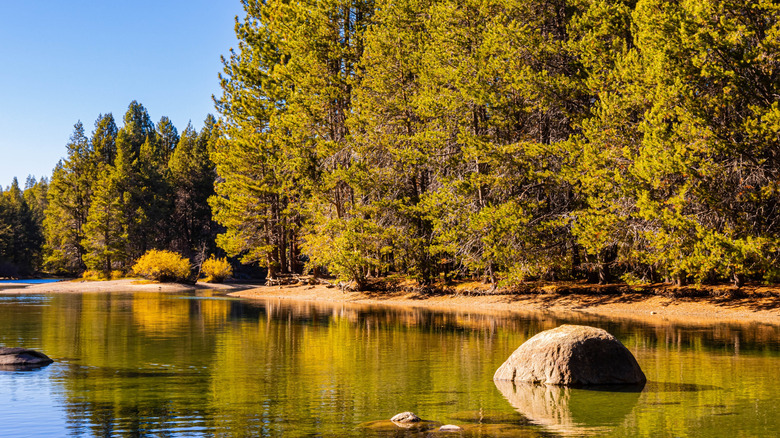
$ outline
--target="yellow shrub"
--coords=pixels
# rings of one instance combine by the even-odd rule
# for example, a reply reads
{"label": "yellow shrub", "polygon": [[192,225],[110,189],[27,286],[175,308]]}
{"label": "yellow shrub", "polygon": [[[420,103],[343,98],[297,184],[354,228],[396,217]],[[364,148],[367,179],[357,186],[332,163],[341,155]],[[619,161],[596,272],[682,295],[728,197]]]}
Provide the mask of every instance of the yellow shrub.
{"label": "yellow shrub", "polygon": [[82,277],[83,280],[92,281],[98,281],[103,280],[105,279],[102,273],[96,270],[87,270],[83,272]]}
{"label": "yellow shrub", "polygon": [[178,254],[170,251],[162,250],[150,250],[140,258],[136,262],[132,269],[135,274],[147,279],[162,282],[182,282],[187,280],[190,274],[190,265],[189,260],[182,257]]}
{"label": "yellow shrub", "polygon": [[206,276],[205,281],[207,282],[220,283],[233,274],[231,265],[229,263],[225,258],[216,258],[213,256],[203,262],[201,269]]}
{"label": "yellow shrub", "polygon": [[120,270],[112,270],[110,276],[112,281],[113,280],[122,279],[124,276],[124,272]]}

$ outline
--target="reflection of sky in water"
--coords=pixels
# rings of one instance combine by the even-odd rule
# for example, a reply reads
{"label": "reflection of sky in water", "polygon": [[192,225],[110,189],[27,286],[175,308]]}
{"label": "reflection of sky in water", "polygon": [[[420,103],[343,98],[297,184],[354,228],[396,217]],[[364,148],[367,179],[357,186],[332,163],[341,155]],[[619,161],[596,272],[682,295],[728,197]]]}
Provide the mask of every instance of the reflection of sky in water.
{"label": "reflection of sky in water", "polygon": [[51,300],[51,296],[39,295],[0,295],[0,305],[22,304],[35,305],[40,305],[47,304]]}
{"label": "reflection of sky in water", "polygon": [[23,280],[0,280],[0,284],[6,283],[19,284],[41,284],[58,282],[63,280],[57,279],[25,279]]}
{"label": "reflection of sky in water", "polygon": [[[61,388],[55,381],[62,372],[59,366],[55,365],[33,371],[0,371],[0,393],[3,397],[2,410],[2,419],[11,420],[4,423],[2,436],[60,436],[67,428],[67,418],[62,405],[64,401]],[[41,413],[47,413],[44,420]]]}
{"label": "reflection of sky in water", "polygon": [[[0,345],[29,347],[43,352],[56,360],[50,367],[30,372],[0,371],[0,416],[4,421],[1,437],[38,436],[405,436],[399,432],[360,428],[409,409],[425,419],[464,426],[463,436],[543,436],[603,434],[620,437],[647,436],[768,436],[780,429],[780,417],[773,415],[780,400],[780,380],[775,377],[780,363],[780,327],[762,325],[656,326],[587,316],[525,315],[506,312],[432,311],[428,309],[321,303],[295,303],[282,300],[246,301],[224,297],[224,292],[200,291],[184,294],[150,292],[0,296]],[[532,388],[524,391],[512,384],[503,389],[491,379],[497,367],[529,336],[561,324],[572,322],[603,327],[618,337],[635,355],[650,381],[641,393],[624,393]]]}

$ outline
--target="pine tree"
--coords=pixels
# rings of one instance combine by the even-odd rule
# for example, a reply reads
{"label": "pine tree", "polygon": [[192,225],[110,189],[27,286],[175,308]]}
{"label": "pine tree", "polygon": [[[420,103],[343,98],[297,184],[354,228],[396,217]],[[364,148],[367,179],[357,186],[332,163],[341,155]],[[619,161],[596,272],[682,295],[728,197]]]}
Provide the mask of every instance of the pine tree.
{"label": "pine tree", "polygon": [[[362,50],[362,34],[373,11],[371,2],[333,0],[314,4],[291,4],[280,1],[262,2],[245,2],[247,18],[236,27],[240,50],[225,61],[225,75],[222,81],[224,95],[217,105],[227,122],[226,135],[230,140],[218,144],[212,156],[222,180],[216,187],[217,196],[212,201],[216,220],[228,229],[217,241],[232,255],[244,254],[244,261],[259,261],[273,272],[294,270],[297,254],[295,234],[304,216],[321,216],[331,221],[347,218],[354,203],[354,194],[343,173],[351,165],[346,118],[351,106],[351,92]],[[252,221],[241,220],[252,216]]]}
{"label": "pine tree", "polygon": [[116,146],[117,128],[112,113],[104,115],[99,115],[95,123],[95,129],[92,134],[91,142],[95,157],[95,162],[109,165],[113,165],[117,153]]}
{"label": "pine tree", "polygon": [[[580,63],[570,49],[566,30],[573,11],[564,2],[512,4],[489,2],[450,1],[446,2],[389,2],[378,7],[377,24],[368,34],[364,64],[367,71],[358,91],[357,110],[362,145],[371,176],[363,180],[380,182],[374,186],[383,228],[391,224],[413,239],[400,239],[393,256],[425,282],[436,271],[461,267],[467,272],[479,273],[492,281],[557,275],[574,262],[573,241],[565,219],[578,202],[571,184],[559,175],[570,163],[566,142],[588,109]],[[443,259],[447,264],[433,265],[436,259]]]}
{"label": "pine tree", "polygon": [[161,162],[167,163],[174,151],[179,141],[179,135],[177,130],[168,117],[163,116],[158,123],[156,127],[159,154],[161,155],[159,158]]}
{"label": "pine tree", "polygon": [[34,213],[28,204],[16,178],[14,178],[10,187],[5,191],[0,191],[0,275],[7,276],[29,275],[33,273],[39,268],[40,250],[43,240],[40,225],[36,220]]}
{"label": "pine tree", "polygon": [[130,260],[134,260],[150,249],[167,247],[171,237],[168,231],[166,221],[170,218],[172,203],[170,186],[168,180],[166,154],[162,147],[156,130],[145,108],[134,100],[129,106],[124,118],[124,125],[117,134],[117,156],[115,163],[119,192],[123,194],[122,222],[127,228],[127,247],[124,252]]}
{"label": "pine tree", "polygon": [[208,204],[208,198],[214,195],[213,187],[216,177],[214,165],[208,154],[209,143],[215,141],[218,135],[215,118],[209,114],[204,123],[204,127],[199,135],[189,123],[182,135],[170,160],[171,181],[174,192],[174,205],[172,226],[176,229],[173,245],[176,251],[189,258],[193,258],[199,250],[204,249],[210,253],[214,251],[213,243],[215,227],[211,219],[211,210]]}
{"label": "pine tree", "polygon": [[125,252],[128,245],[127,229],[122,212],[123,202],[123,195],[120,191],[121,186],[117,180],[118,174],[113,166],[103,165],[98,175],[87,221],[84,227],[85,238],[82,242],[85,249],[85,264],[87,268],[103,272],[104,277],[110,278],[112,270],[127,270],[130,265]]}
{"label": "pine tree", "polygon": [[777,178],[777,138],[773,134],[772,121],[777,112],[778,63],[775,55],[778,7],[770,2],[669,2],[639,1],[633,14],[635,30],[632,47],[616,63],[616,68],[600,85],[598,110],[585,125],[586,152],[582,164],[588,175],[585,187],[590,197],[590,212],[581,216],[579,237],[591,253],[615,247],[618,261],[629,273],[656,279],[663,277],[683,283],[689,280],[700,282],[730,278],[739,286],[747,277],[768,280],[775,278],[778,253],[778,233],[773,219],[778,205]]}
{"label": "pine tree", "polygon": [[86,137],[82,123],[78,122],[74,127],[74,131],[67,146],[68,155],[66,159],[60,161],[54,169],[48,192],[48,204],[44,223],[46,239],[45,256],[44,263],[48,270],[54,271],[75,273],[83,270],[85,265],[83,260],[84,250],[81,243],[84,237],[83,229],[89,211],[92,187],[95,177],[95,171],[90,140]]}

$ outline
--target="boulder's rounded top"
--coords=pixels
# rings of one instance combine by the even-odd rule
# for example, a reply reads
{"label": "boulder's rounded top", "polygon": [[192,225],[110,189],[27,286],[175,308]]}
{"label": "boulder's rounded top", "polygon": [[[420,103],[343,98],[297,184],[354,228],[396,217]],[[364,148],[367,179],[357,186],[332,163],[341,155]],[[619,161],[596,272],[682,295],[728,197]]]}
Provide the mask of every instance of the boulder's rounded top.
{"label": "boulder's rounded top", "polygon": [[598,338],[607,339],[615,339],[614,336],[605,330],[600,328],[590,326],[567,324],[565,324],[558,327],[536,334],[534,338],[541,335],[548,336],[564,336],[571,337],[572,340],[578,337]]}
{"label": "boulder's rounded top", "polygon": [[523,382],[571,386],[615,384],[643,384],[646,379],[634,357],[617,339],[605,330],[589,326],[573,325],[564,325],[539,333],[523,343],[495,373],[494,380],[508,380]]}

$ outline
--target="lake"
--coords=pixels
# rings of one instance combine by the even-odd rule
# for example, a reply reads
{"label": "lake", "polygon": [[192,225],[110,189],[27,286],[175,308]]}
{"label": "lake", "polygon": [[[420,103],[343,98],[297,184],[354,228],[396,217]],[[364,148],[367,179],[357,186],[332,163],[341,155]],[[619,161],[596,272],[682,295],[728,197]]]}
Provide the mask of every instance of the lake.
{"label": "lake", "polygon": [[[427,420],[464,426],[463,436],[487,437],[614,436],[767,436],[780,434],[780,328],[761,324],[697,326],[650,325],[593,318],[569,319],[543,314],[445,312],[391,307],[275,301],[246,301],[224,297],[215,292],[201,291],[188,294],[138,293],[34,295],[0,295],[0,346],[38,349],[56,360],[55,364],[33,371],[0,370],[0,437],[53,436],[288,436],[454,436],[411,429],[406,431],[376,421],[410,410]],[[649,380],[641,392],[597,391],[493,383],[493,371],[523,342],[536,333],[566,323],[580,323],[604,328],[617,337],[633,352]]]}
{"label": "lake", "polygon": [[27,285],[34,284],[44,284],[62,281],[61,279],[20,279],[16,280],[10,279],[0,280],[0,285],[11,283],[12,284],[23,284]]}

